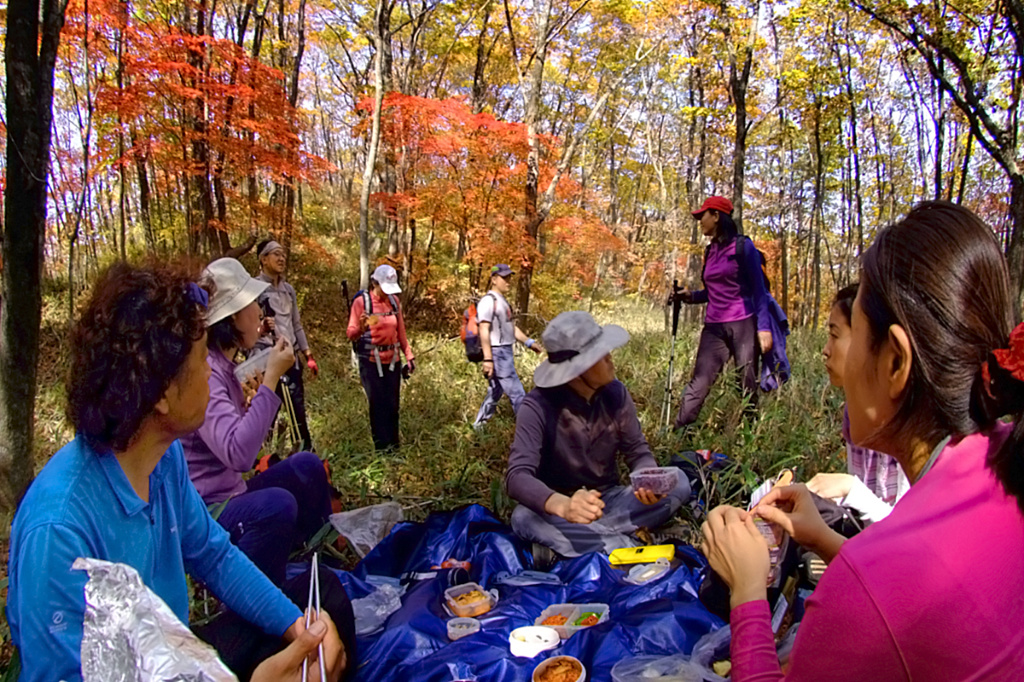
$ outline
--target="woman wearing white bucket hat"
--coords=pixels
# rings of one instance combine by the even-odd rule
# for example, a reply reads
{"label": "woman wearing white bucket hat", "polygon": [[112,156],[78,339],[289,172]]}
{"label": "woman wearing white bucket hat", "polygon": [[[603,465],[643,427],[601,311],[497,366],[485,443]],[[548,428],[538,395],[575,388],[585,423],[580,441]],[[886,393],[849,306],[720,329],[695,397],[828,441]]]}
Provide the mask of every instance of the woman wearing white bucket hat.
{"label": "woman wearing white bucket hat", "polygon": [[[371,274],[370,288],[357,293],[352,303],[346,336],[353,342],[359,361],[360,379],[367,397],[372,440],[377,451],[389,451],[399,447],[399,418],[401,379],[415,372],[415,359],[406,335],[403,311],[397,295],[401,293],[396,270],[391,265],[381,264]],[[400,352],[405,354],[406,365],[402,365]]]}
{"label": "woman wearing white bucket hat", "polygon": [[564,556],[576,556],[592,551],[609,551],[638,544],[629,534],[641,527],[654,528],[666,522],[689,496],[689,487],[685,477],[664,497],[643,489],[635,491],[620,484],[617,458],[621,453],[630,471],[658,466],[642,433],[633,401],[624,385],[616,379],[610,352],[628,342],[629,333],[618,325],[599,326],[587,312],[573,311],[560,314],[546,327],[542,339],[549,356],[534,372],[535,389],[526,396],[517,415],[516,431],[506,474],[506,486],[510,496],[519,502],[510,522],[517,534]]}
{"label": "woman wearing white bucket hat", "polygon": [[181,439],[193,483],[206,504],[219,511],[217,521],[231,533],[231,540],[277,585],[283,584],[288,554],[320,529],[331,511],[331,491],[322,462],[317,455],[307,452],[296,453],[246,481],[242,476],[255,466],[263,443],[273,424],[282,401],[274,391],[281,377],[294,363],[293,349],[282,337],[271,350],[261,382],[247,407],[241,383],[234,374],[236,350],[250,350],[259,338],[262,325],[257,298],[269,285],[250,277],[242,264],[233,258],[221,258],[211,263],[204,272],[204,284],[212,290],[206,319],[210,394],[205,421],[198,430]]}

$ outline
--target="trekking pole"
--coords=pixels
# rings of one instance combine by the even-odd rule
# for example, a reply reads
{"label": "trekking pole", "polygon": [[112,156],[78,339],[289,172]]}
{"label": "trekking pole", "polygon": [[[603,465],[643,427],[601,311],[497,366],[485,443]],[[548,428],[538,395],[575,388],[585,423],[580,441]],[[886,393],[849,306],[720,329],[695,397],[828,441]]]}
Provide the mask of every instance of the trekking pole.
{"label": "trekking pole", "polygon": [[[341,283],[341,289],[346,308],[346,321],[351,317],[352,299],[350,295],[347,279],[343,279]],[[354,372],[358,375],[358,359],[355,350],[355,345],[353,344],[350,356],[350,363]]]}
{"label": "trekking pole", "polygon": [[[286,415],[288,419],[289,435],[292,441],[292,445],[297,449],[300,444],[300,436],[291,395],[291,383],[287,375],[282,375],[280,379],[282,386],[282,402],[284,403]],[[259,303],[265,319],[268,317],[275,318],[276,314],[268,298],[262,298]],[[277,341],[277,335],[275,330],[270,330],[270,336],[272,341],[275,345]]]}
{"label": "trekking pole", "polygon": [[668,428],[670,423],[672,402],[672,391],[674,371],[674,361],[675,349],[681,304],[681,299],[679,299],[677,294],[678,286],[678,281],[673,279],[672,303],[673,307],[672,320],[672,332],[668,372],[663,402],[662,415],[662,423],[664,428]]}

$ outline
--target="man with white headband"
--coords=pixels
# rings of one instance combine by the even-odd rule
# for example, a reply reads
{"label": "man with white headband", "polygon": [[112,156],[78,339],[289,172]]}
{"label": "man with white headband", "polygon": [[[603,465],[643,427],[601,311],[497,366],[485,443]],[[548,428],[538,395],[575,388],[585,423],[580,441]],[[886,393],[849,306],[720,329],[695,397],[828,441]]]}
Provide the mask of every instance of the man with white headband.
{"label": "man with white headband", "polygon": [[272,333],[264,338],[257,344],[258,348],[269,347],[278,338],[285,338],[296,352],[296,362],[286,374],[290,388],[279,384],[276,392],[283,397],[283,390],[290,390],[298,429],[302,440],[298,450],[313,451],[312,442],[308,426],[304,400],[303,365],[307,366],[316,378],[318,367],[309,346],[301,321],[295,289],[284,279],[287,258],[284,248],[275,240],[264,240],[256,247],[262,272],[255,279],[271,284],[260,297],[259,302]]}
{"label": "man with white headband", "polygon": [[626,387],[616,379],[610,352],[629,341],[629,333],[618,325],[599,326],[587,312],[573,311],[560,314],[548,324],[541,338],[549,356],[534,372],[535,388],[524,398],[517,415],[516,430],[507,468],[506,483],[508,494],[519,503],[511,517],[511,526],[520,537],[535,542],[535,556],[543,554],[538,545],[566,557],[638,545],[630,534],[642,527],[652,529],[666,523],[691,494],[685,475],[668,495],[660,496],[646,489],[633,490],[620,484],[617,457],[622,454],[629,471],[658,466],[641,430],[634,403]]}

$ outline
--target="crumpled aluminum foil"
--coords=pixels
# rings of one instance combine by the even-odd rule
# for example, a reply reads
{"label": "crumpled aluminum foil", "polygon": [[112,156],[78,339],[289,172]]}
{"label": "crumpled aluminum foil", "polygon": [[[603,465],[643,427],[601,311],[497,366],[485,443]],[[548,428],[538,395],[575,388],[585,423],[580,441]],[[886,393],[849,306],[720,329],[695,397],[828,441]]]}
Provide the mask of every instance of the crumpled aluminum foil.
{"label": "crumpled aluminum foil", "polygon": [[162,599],[145,586],[136,570],[127,565],[88,558],[77,558],[72,568],[88,571],[89,579],[85,588],[86,605],[81,648],[81,668],[84,682],[238,682],[236,678],[219,659],[215,650],[200,640],[180,621]]}

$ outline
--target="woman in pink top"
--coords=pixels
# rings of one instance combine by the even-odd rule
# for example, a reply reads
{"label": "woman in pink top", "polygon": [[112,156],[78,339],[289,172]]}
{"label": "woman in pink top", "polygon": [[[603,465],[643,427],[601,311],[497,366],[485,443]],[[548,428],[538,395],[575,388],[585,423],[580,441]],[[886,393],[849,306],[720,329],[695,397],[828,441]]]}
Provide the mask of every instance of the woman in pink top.
{"label": "woman in pink top", "polygon": [[[770,492],[751,514],[727,506],[713,509],[705,526],[703,548],[712,566],[731,588],[733,682],[789,680],[887,681],[892,680],[1015,680],[1024,668],[1024,631],[1018,623],[1024,610],[1024,464],[1020,449],[1024,434],[1024,327],[1010,332],[1014,315],[1007,266],[993,232],[970,211],[946,202],[928,202],[917,205],[905,219],[883,230],[863,258],[860,289],[853,308],[851,342],[845,368],[845,389],[853,442],[894,455],[913,485],[889,516],[849,541],[829,529],[818,515],[806,486],[790,486]],[[754,514],[776,524],[831,563],[810,600],[785,675],[776,658],[765,587],[769,564],[767,546],[753,524]],[[1006,414],[1016,415],[1014,426],[998,421]]]}

